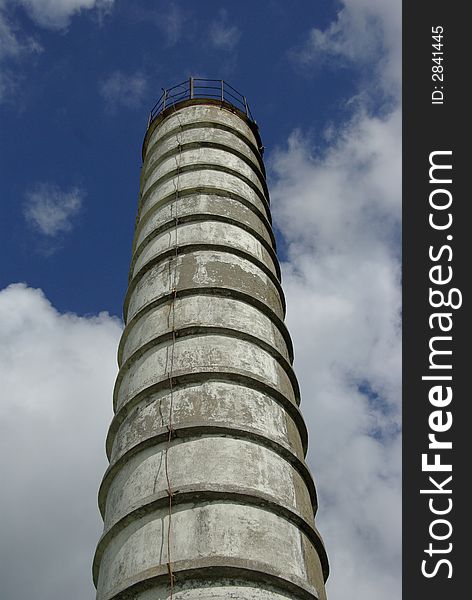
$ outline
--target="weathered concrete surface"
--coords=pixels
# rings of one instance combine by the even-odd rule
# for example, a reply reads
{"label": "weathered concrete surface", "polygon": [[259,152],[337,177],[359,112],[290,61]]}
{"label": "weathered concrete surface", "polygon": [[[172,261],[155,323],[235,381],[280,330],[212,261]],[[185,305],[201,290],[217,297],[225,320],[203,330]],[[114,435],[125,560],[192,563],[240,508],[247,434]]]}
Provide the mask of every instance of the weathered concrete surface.
{"label": "weathered concrete surface", "polygon": [[[264,446],[257,440],[226,437],[205,433],[196,437],[174,439],[168,451],[168,470],[173,473],[172,484],[176,490],[182,490],[187,486],[193,486],[202,491],[206,489],[244,489],[244,494],[259,497],[272,498],[274,502],[300,514],[309,524],[313,525],[313,509],[307,484],[302,474],[289,462],[277,452]],[[167,488],[166,473],[162,459],[167,445],[167,440],[162,440],[161,444],[146,447],[139,452],[131,455],[111,479],[107,492],[105,511],[105,529],[131,511],[132,507],[148,504],[154,495],[163,494]],[[238,433],[237,429],[227,428],[233,435]]]}
{"label": "weathered concrete surface", "polygon": [[174,287],[178,290],[204,290],[225,289],[230,296],[233,291],[256,299],[282,320],[285,314],[285,303],[280,284],[274,275],[246,258],[224,250],[196,250],[175,256],[176,252],[171,246],[167,255],[160,257],[159,261],[148,263],[130,283],[125,301],[125,316],[127,321],[133,318],[142,308],[172,292]]}
{"label": "weathered concrete surface", "polygon": [[156,141],[161,140],[170,135],[176,135],[188,130],[187,127],[191,129],[205,125],[216,131],[221,127],[224,131],[228,131],[244,140],[253,150],[256,156],[259,156],[258,149],[258,142],[251,128],[239,116],[224,109],[216,108],[209,105],[196,105],[173,112],[169,112],[164,121],[160,122],[158,126],[154,130],[152,123],[150,129],[152,133],[147,138],[147,144],[144,150],[146,158]]}
{"label": "weathered concrete surface", "polygon": [[152,123],[145,138],[141,190],[128,289],[124,303],[125,327],[118,354],[120,369],[114,392],[115,415],[106,441],[110,463],[100,487],[99,504],[104,520],[104,533],[98,544],[93,568],[98,600],[168,600],[248,600],[325,599],[324,583],[328,570],[326,555],[313,520],[318,505],[313,481],[304,460],[307,442],[306,428],[299,408],[299,387],[292,368],[293,350],[284,322],[285,305],[270,218],[268,193],[256,129],[244,117],[220,105],[199,103],[175,108]]}
{"label": "weathered concrete surface", "polygon": [[[185,195],[190,192],[215,193],[224,197],[233,197],[250,208],[254,209],[263,214],[269,221],[270,213],[267,201],[260,188],[260,183],[255,184],[250,180],[241,178],[236,171],[226,171],[224,165],[214,165],[222,169],[213,168],[210,164],[206,163],[197,168],[193,169],[193,165],[188,165],[186,170],[182,169],[179,173],[178,189]],[[177,187],[177,169],[174,162],[174,168],[165,176],[159,179],[155,179],[151,185],[147,185],[147,190],[142,195],[139,210],[140,217],[157,203],[170,196],[175,196]]]}
{"label": "weathered concrete surface", "polygon": [[[194,221],[198,218],[213,220],[220,219],[235,223],[250,230],[253,234],[263,239],[267,247],[274,247],[275,245],[269,223],[262,213],[255,212],[254,205],[250,208],[240,201],[243,200],[215,194],[207,194],[190,190],[185,196],[185,202],[181,201],[185,194],[180,188],[178,201],[175,197],[175,191],[171,196],[155,202],[142,216],[137,226],[135,236],[135,247],[139,247],[145,240],[166,225],[172,224],[177,214],[180,222],[185,222],[185,218],[192,217]],[[151,198],[148,204],[151,205]]]}
{"label": "weathered concrete surface", "polygon": [[276,259],[253,234],[236,225],[226,222],[213,221],[209,219],[207,221],[185,222],[172,223],[171,226],[150,239],[147,239],[147,243],[140,246],[133,268],[132,277],[152,261],[158,260],[161,255],[177,244],[181,252],[185,250],[185,246],[194,245],[227,248],[242,255],[248,260],[263,268],[268,268],[274,275],[279,276],[275,264]]}
{"label": "weathered concrete surface", "polygon": [[[171,544],[171,561],[175,563],[177,578],[180,562],[198,561],[215,557],[224,557],[228,563],[238,562],[249,566],[257,564],[263,569],[266,562],[270,565],[269,572],[277,573],[281,577],[305,581],[307,588],[311,588],[316,598],[319,564],[313,545],[306,543],[305,535],[288,520],[271,511],[255,506],[227,501],[208,502],[177,505],[172,515]],[[106,597],[111,587],[119,587],[156,566],[167,563],[168,512],[166,507],[133,520],[110,540],[102,558],[97,592],[99,596]]]}
{"label": "weathered concrete surface", "polygon": [[[173,394],[173,427],[191,430],[192,426],[207,425],[211,432],[211,427],[236,428],[250,432],[248,435],[264,437],[268,445],[272,440],[273,445],[286,447],[296,458],[303,460],[304,454],[302,436],[306,431],[299,432],[301,419],[297,408],[289,404],[297,418],[292,417],[287,408],[268,394],[248,387],[245,382],[208,380],[207,376],[204,381],[199,381],[178,385]],[[110,463],[114,464],[128,451],[156,435],[156,431],[166,427],[170,401],[168,387],[159,391],[147,394],[137,401],[125,405],[124,411],[118,412],[110,432],[108,443]]]}
{"label": "weathered concrete surface", "polygon": [[[142,312],[137,318],[130,322],[122,337],[119,355],[120,366],[138,350],[146,346],[152,341],[174,329],[178,331],[200,327],[209,327],[229,329],[233,332],[252,336],[269,346],[274,353],[281,354],[284,359],[291,361],[291,354],[287,341],[287,331],[281,327],[281,322],[276,323],[255,307],[238,299],[223,296],[209,295],[211,296],[191,295],[177,298],[171,306],[170,302],[151,307],[148,311]],[[168,322],[168,316],[172,309],[172,322]]]}

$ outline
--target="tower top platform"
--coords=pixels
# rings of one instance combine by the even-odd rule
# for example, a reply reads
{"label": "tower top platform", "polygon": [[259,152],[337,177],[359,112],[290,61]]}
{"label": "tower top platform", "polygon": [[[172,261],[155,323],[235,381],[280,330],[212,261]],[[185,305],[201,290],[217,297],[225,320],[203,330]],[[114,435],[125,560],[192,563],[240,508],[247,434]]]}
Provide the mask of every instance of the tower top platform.
{"label": "tower top platform", "polygon": [[159,123],[171,113],[186,106],[198,104],[211,104],[220,106],[234,113],[247,122],[259,143],[259,149],[263,154],[263,148],[257,123],[252,114],[246,97],[225,81],[221,79],[209,79],[190,77],[184,81],[169,88],[162,88],[162,94],[150,111],[143,146],[143,156],[147,143],[148,137]]}

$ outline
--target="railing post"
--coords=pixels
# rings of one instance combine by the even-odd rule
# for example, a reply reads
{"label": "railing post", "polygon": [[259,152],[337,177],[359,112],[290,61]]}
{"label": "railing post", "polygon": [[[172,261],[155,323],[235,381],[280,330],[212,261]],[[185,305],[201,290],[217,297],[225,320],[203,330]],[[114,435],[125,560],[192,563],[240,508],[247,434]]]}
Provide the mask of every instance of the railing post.
{"label": "railing post", "polygon": [[147,128],[148,129],[150,125],[152,117],[152,112],[150,112],[149,115],[148,119]]}
{"label": "railing post", "polygon": [[246,116],[249,117],[248,105],[246,97],[245,96],[243,97],[244,101],[245,108],[246,114]]}
{"label": "railing post", "polygon": [[164,90],[163,101],[163,105],[162,110],[164,111],[166,107],[167,90],[167,89]]}
{"label": "railing post", "polygon": [[221,80],[221,101],[224,101],[224,82],[225,81]]}
{"label": "railing post", "polygon": [[194,78],[192,77],[189,78],[190,94],[190,99],[193,99],[194,97]]}

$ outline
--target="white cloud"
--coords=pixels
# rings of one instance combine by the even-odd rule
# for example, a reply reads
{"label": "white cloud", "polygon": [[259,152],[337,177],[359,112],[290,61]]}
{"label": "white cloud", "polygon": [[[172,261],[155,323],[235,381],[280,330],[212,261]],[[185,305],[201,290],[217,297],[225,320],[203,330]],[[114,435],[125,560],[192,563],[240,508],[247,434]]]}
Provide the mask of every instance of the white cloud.
{"label": "white cloud", "polygon": [[382,90],[398,99],[401,91],[401,7],[399,1],[381,0],[342,0],[343,7],[338,13],[336,19],[324,30],[314,28],[310,33],[309,40],[296,55],[299,61],[310,66],[322,64],[333,59],[340,59],[357,66],[373,66],[375,70],[375,82],[372,77],[372,72],[367,73],[371,84],[379,85]]}
{"label": "white cloud", "polygon": [[[371,114],[363,102],[366,91],[349,121],[319,137],[315,144],[299,131],[291,135],[287,147],[272,156],[272,170],[277,180],[271,191],[274,217],[287,243],[287,260],[283,266],[289,325],[296,352],[296,370],[302,389],[302,409],[310,430],[309,460],[315,475],[321,504],[317,522],[326,543],[332,573],[328,588],[330,600],[340,600],[353,595],[368,600],[395,600],[401,595],[400,546],[400,353],[400,271],[398,241],[400,221],[400,110],[397,102],[380,116]],[[8,554],[0,558],[0,569],[5,597],[27,597],[33,580],[38,600],[59,600],[67,595],[92,599],[89,567],[101,526],[95,503],[99,480],[106,466],[103,451],[104,434],[111,418],[111,389],[116,371],[115,352],[120,326],[106,315],[88,319],[58,314],[38,291],[19,285],[0,292],[0,337],[3,341],[0,364],[5,400],[1,406],[2,480],[7,491],[1,502],[10,518],[2,523],[2,539]],[[307,61],[336,57],[372,66],[370,84],[398,98],[400,61],[399,2],[346,0],[336,20],[323,31],[313,30],[305,52]],[[109,89],[111,106],[118,106],[127,89],[118,79]],[[167,22],[169,41],[179,39],[182,21]],[[27,565],[22,580],[10,576],[17,564]],[[4,460],[11,455],[15,452],[15,468]]]}
{"label": "white cloud", "polygon": [[228,24],[227,10],[221,9],[217,18],[210,23],[209,30],[211,43],[217,48],[222,50],[231,51],[235,48],[241,36],[241,32],[238,27]]}
{"label": "white cloud", "polygon": [[13,96],[19,85],[22,77],[18,70],[18,64],[20,60],[24,60],[43,51],[42,46],[35,37],[25,35],[19,26],[15,17],[14,10],[18,5],[22,6],[33,21],[42,27],[55,30],[62,30],[67,28],[73,16],[85,10],[94,10],[100,19],[112,9],[115,0],[0,0],[0,103]]}
{"label": "white cloud", "polygon": [[19,34],[18,29],[13,22],[7,13],[5,1],[0,0],[0,60],[13,57],[17,57],[25,53],[37,51],[39,47],[35,41],[31,38],[23,37]]}
{"label": "white cloud", "polygon": [[157,25],[166,38],[167,43],[172,46],[176,44],[181,39],[185,22],[187,18],[181,7],[175,2],[171,1],[166,4],[165,8],[158,11],[151,11]]}
{"label": "white cloud", "polygon": [[[105,434],[112,417],[112,389],[116,373],[116,349],[121,331],[121,322],[105,313],[90,317],[57,313],[40,290],[29,288],[23,284],[14,284],[0,292],[0,379],[2,383],[2,401],[0,405],[0,475],[2,483],[0,536],[1,540],[0,574],[3,598],[28,598],[33,588],[36,600],[62,600],[67,597],[92,600],[95,596],[91,579],[91,560],[103,526],[96,503],[98,486],[107,464],[104,449]],[[18,564],[23,571],[18,578]]]}
{"label": "white cloud", "polygon": [[136,108],[140,106],[145,96],[147,89],[147,80],[144,74],[140,72],[130,74],[126,74],[120,71],[116,71],[100,83],[99,90],[109,109],[113,111],[120,107],[131,108]]}
{"label": "white cloud", "polygon": [[31,190],[26,195],[26,201],[23,208],[23,213],[26,221],[46,236],[53,238],[59,234],[72,230],[72,220],[80,211],[85,193],[79,188],[75,187],[66,191],[53,184],[47,183],[39,183]]}
{"label": "white cloud", "polygon": [[274,220],[282,230],[286,242],[288,259],[283,265],[283,277],[288,309],[287,319],[296,351],[296,369],[302,389],[302,411],[310,427],[311,442],[309,460],[316,478],[321,501],[318,523],[325,540],[333,573],[329,585],[329,600],[342,600],[354,589],[366,600],[393,600],[400,596],[400,513],[401,499],[399,430],[400,426],[401,356],[400,319],[400,268],[397,248],[400,220],[400,125],[399,112],[395,112],[383,119],[359,115],[337,133],[325,153],[312,159],[306,142],[298,134],[291,137],[288,149],[274,156],[272,167],[278,179],[272,191]]}
{"label": "white cloud", "polygon": [[[346,66],[362,66],[356,98],[350,104],[353,112],[347,121],[320,133],[315,141],[299,131],[293,132],[285,149],[273,153],[270,166],[275,179],[271,194],[274,218],[287,244],[287,260],[282,266],[288,310],[287,319],[296,351],[296,368],[302,391],[302,410],[310,429],[309,461],[315,475],[321,504],[317,521],[325,541],[331,566],[328,594],[329,600],[341,600],[353,594],[366,600],[396,600],[401,594],[401,445],[400,441],[401,349],[400,313],[401,305],[400,268],[401,180],[401,113],[399,103],[401,60],[400,3],[372,0],[345,0],[336,20],[323,31],[313,29],[308,43],[297,57],[307,65],[328,64],[333,58],[342,59]],[[372,95],[380,93],[385,102],[379,114],[370,112]]]}
{"label": "white cloud", "polygon": [[24,35],[15,24],[8,12],[5,0],[0,0],[0,103],[10,97],[17,87],[18,83],[18,75],[13,67],[14,64],[31,56],[42,52],[42,48],[38,41],[33,37]]}
{"label": "white cloud", "polygon": [[110,11],[114,4],[114,0],[17,0],[26,10],[31,18],[38,24],[43,27],[53,29],[63,29],[68,26],[72,17],[80,12],[93,9],[97,11],[100,16]]}

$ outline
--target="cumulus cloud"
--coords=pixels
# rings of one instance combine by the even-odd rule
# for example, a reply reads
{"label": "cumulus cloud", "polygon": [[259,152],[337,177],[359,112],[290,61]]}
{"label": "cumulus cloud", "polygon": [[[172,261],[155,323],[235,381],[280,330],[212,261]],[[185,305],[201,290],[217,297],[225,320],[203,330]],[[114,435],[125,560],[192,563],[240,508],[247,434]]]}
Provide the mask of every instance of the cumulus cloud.
{"label": "cumulus cloud", "polygon": [[399,98],[401,89],[401,8],[398,1],[380,0],[343,0],[341,9],[334,20],[324,31],[317,28],[312,29],[305,44],[293,54],[303,64],[311,67],[332,62],[339,66],[339,61],[344,62],[346,66],[367,67],[374,69],[375,73],[368,71],[367,76],[370,80],[371,85],[378,85],[382,91]]}
{"label": "cumulus cloud", "polygon": [[227,10],[221,9],[217,18],[211,22],[209,28],[210,40],[213,45],[218,49],[229,51],[234,50],[241,36],[241,32],[238,27],[229,24],[228,19]]}
{"label": "cumulus cloud", "polygon": [[[111,419],[112,389],[116,373],[116,349],[121,331],[121,322],[105,313],[88,317],[57,313],[40,290],[30,288],[23,284],[14,284],[0,291],[0,379],[2,383],[2,401],[0,405],[0,476],[2,482],[0,536],[2,540],[0,560],[0,574],[3,598],[28,598],[34,588],[36,600],[60,600],[70,597],[92,600],[95,596],[91,579],[91,562],[102,525],[96,502],[97,490],[107,463],[104,450],[105,432]],[[21,564],[21,577],[17,576]]]}
{"label": "cumulus cloud", "polygon": [[26,193],[26,201],[23,208],[23,214],[27,222],[42,234],[52,239],[62,233],[70,231],[73,225],[73,219],[79,212],[81,208],[84,196],[84,191],[77,187],[72,188],[69,190],[64,190],[53,184],[49,183],[40,183]]}
{"label": "cumulus cloud", "polygon": [[311,157],[307,142],[294,133],[287,149],[276,154],[272,167],[279,180],[272,190],[274,218],[282,229],[287,246],[287,259],[283,266],[284,288],[287,296],[288,322],[296,350],[296,368],[304,399],[302,411],[310,427],[311,441],[309,461],[317,478],[321,504],[318,523],[326,541],[333,573],[330,583],[330,599],[341,600],[362,583],[362,598],[392,600],[399,597],[401,506],[400,467],[400,377],[401,355],[400,332],[400,268],[398,254],[400,180],[398,176],[400,135],[399,114],[395,113],[385,119],[355,118],[342,130],[321,157]]}
{"label": "cumulus cloud", "polygon": [[85,10],[89,10],[94,9],[101,16],[110,11],[114,4],[114,0],[16,0],[24,7],[31,19],[41,26],[50,29],[63,29],[68,26],[73,16]]}
{"label": "cumulus cloud", "polygon": [[130,108],[130,109],[139,107],[145,96],[147,89],[148,83],[144,74],[140,72],[130,74],[126,74],[120,71],[115,71],[100,83],[99,90],[102,97],[105,101],[108,108],[113,111],[121,107]]}
{"label": "cumulus cloud", "polygon": [[[271,193],[274,218],[286,245],[286,259],[282,266],[288,310],[287,319],[296,351],[295,365],[302,391],[302,411],[309,425],[311,440],[308,460],[316,477],[321,506],[317,521],[327,547],[332,573],[328,586],[329,600],[340,600],[354,594],[367,600],[396,600],[401,594],[401,410],[400,251],[401,195],[401,115],[398,92],[400,67],[400,3],[368,0],[345,0],[335,20],[324,31],[313,29],[299,59],[308,64],[322,63],[329,68],[333,57],[344,59],[346,65],[372,67],[359,73],[359,88],[346,121],[310,137],[299,130],[292,133],[285,147],[271,154],[270,166],[274,182]],[[381,90],[381,109],[372,113],[371,96]]]}

